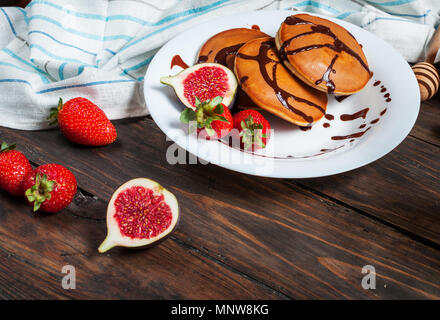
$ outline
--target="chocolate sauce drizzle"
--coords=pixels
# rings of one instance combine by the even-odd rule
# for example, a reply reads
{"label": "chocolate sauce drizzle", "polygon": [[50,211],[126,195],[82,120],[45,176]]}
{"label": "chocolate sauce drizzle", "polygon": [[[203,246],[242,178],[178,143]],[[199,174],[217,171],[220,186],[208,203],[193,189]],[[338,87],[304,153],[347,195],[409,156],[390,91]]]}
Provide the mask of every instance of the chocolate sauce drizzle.
{"label": "chocolate sauce drizzle", "polygon": [[335,99],[340,103],[347,98],[351,96],[352,95],[345,95],[343,96],[335,96]]}
{"label": "chocolate sauce drizzle", "polygon": [[[229,55],[236,55],[238,50],[244,45],[244,43],[240,43],[235,45],[223,48],[224,49],[219,50],[214,58],[214,62],[217,63],[227,66],[227,62],[226,60]],[[202,63],[207,61],[212,51],[211,51],[205,56],[200,56],[197,63]]]}
{"label": "chocolate sauce drizzle", "polygon": [[[283,42],[280,48],[280,56],[282,60],[287,60],[287,56],[315,49],[326,47],[338,53],[344,52],[355,58],[368,73],[372,74],[367,64],[363,61],[361,57],[343,42],[333,33],[329,27],[313,23],[294,16],[290,16],[285,19],[284,23],[288,25],[302,25],[307,24],[312,25],[311,30],[294,36]],[[293,40],[308,35],[314,34],[319,33],[329,36],[333,39],[333,43],[311,45],[291,50],[286,51],[287,48]],[[316,81],[317,85],[326,80],[326,84],[328,93],[332,93],[336,90],[334,82],[330,78],[331,73],[336,73],[336,71],[333,67],[339,55],[337,53],[332,60],[326,71],[323,75],[322,78]]]}
{"label": "chocolate sauce drizzle", "polygon": [[207,61],[208,61],[209,57],[209,56],[212,52],[212,51],[211,49],[207,55],[205,55],[199,56],[197,63],[203,63]]}
{"label": "chocolate sauce drizzle", "polygon": [[180,56],[181,55],[176,55],[172,58],[170,68],[171,70],[175,65],[182,67],[184,69],[185,69],[189,67],[183,60]]}
{"label": "chocolate sauce drizzle", "polygon": [[[236,54],[239,58],[256,61],[259,65],[260,72],[266,82],[274,91],[278,99],[284,107],[290,110],[305,120],[306,122],[310,123],[314,122],[313,117],[309,116],[302,111],[296,108],[289,103],[287,99],[291,98],[296,101],[306,104],[317,109],[324,114],[325,110],[320,106],[306,99],[298,97],[284,90],[278,86],[276,74],[277,68],[282,62],[274,60],[268,56],[268,51],[274,47],[274,40],[272,39],[268,41],[262,42],[260,47],[259,52],[256,56],[252,56],[241,53]],[[269,74],[266,68],[266,64],[273,63],[272,70],[272,78]]]}
{"label": "chocolate sauce drizzle", "polygon": [[364,119],[365,119],[367,114],[369,110],[369,108],[365,108],[353,114],[342,114],[340,117],[341,120],[344,121],[351,121],[361,117]]}
{"label": "chocolate sauce drizzle", "polygon": [[329,94],[334,92],[335,90],[335,86],[334,82],[330,78],[331,73],[336,73],[336,70],[333,69],[334,64],[339,55],[335,55],[331,62],[326,71],[323,75],[321,79],[319,79],[314,83],[317,85],[318,85],[324,81],[325,81],[327,88],[327,90]]}
{"label": "chocolate sauce drizzle", "polygon": [[362,136],[368,131],[372,128],[370,127],[369,126],[366,130],[359,132],[344,136],[332,136],[331,139],[334,140],[342,140],[354,138],[358,138]]}
{"label": "chocolate sauce drizzle", "polygon": [[334,120],[334,115],[330,114],[325,114],[325,116],[324,116],[327,120],[331,121]]}

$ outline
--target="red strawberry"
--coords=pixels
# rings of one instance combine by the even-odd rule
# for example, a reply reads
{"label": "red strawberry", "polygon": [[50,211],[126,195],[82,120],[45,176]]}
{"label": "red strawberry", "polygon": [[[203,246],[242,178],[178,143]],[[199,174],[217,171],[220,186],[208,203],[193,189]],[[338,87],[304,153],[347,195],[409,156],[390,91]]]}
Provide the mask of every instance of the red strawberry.
{"label": "red strawberry", "polygon": [[[113,143],[117,137],[116,130],[105,114],[101,109],[86,98],[78,97],[68,101],[63,105],[62,99],[59,100],[58,108],[52,108],[51,113],[48,119],[57,119],[59,125],[62,133],[69,140],[78,144],[90,146],[101,146]],[[55,120],[52,124],[57,122]]]}
{"label": "red strawberry", "polygon": [[17,196],[22,196],[25,194],[22,190],[21,185],[25,175],[32,170],[32,168],[27,158],[20,152],[13,150],[15,147],[15,145],[8,146],[5,142],[2,142],[0,150],[0,187],[10,193]]}
{"label": "red strawberry", "polygon": [[217,96],[213,99],[202,102],[196,97],[195,102],[196,111],[190,108],[185,109],[181,114],[180,119],[183,123],[195,122],[197,126],[197,132],[207,139],[213,139],[217,138],[219,139],[227,135],[233,129],[233,118],[228,108],[221,103],[222,97]]}
{"label": "red strawberry", "polygon": [[238,129],[241,142],[241,146],[246,150],[253,150],[265,148],[270,137],[270,125],[268,121],[264,118],[262,114],[257,111],[250,109],[241,111],[234,115],[234,128]]}
{"label": "red strawberry", "polygon": [[73,174],[66,168],[58,164],[48,164],[37,167],[35,170],[28,173],[25,178],[22,186],[29,204],[33,205],[35,211],[39,210],[46,212],[57,212],[68,206],[72,201],[77,189],[77,183]]}

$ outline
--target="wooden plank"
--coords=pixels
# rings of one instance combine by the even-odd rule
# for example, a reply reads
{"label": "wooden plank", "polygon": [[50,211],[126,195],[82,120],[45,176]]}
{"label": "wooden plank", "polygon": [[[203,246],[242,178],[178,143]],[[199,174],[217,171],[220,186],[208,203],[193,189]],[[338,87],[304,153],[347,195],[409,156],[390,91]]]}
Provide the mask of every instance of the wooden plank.
{"label": "wooden plank", "polygon": [[410,135],[440,147],[440,95],[437,94],[430,100],[421,104],[419,115],[415,125]]}
{"label": "wooden plank", "polygon": [[[66,299],[70,298],[93,299],[280,299],[285,297],[255,282],[190,248],[172,240],[165,241],[159,246],[140,251],[118,249],[104,255],[98,253],[96,249],[105,236],[105,202],[78,193],[74,203],[61,213],[52,215],[39,214],[35,216],[28,206],[18,199],[0,191],[0,299]],[[74,266],[76,270],[76,290],[63,290],[61,282],[64,275],[61,271],[64,265]]]}
{"label": "wooden plank", "polygon": [[424,238],[436,244],[440,244],[440,221],[437,216],[440,211],[440,163],[439,148],[424,142],[408,137],[398,148],[383,158],[367,166],[355,170],[355,171],[317,179],[300,180],[299,183],[322,193],[390,223],[413,234]]}
{"label": "wooden plank", "polygon": [[[151,120],[126,120],[117,123],[118,143],[104,148],[85,148],[67,143],[57,131],[23,132],[1,128],[0,135],[10,141],[21,141],[21,148],[36,163],[58,162],[71,168],[76,174],[81,186],[106,202],[114,189],[128,179],[140,176],[146,176],[158,181],[175,193],[180,201],[183,212],[181,223],[175,235],[176,240],[195,248],[201,252],[293,298],[440,298],[440,255],[439,251],[419,243],[374,220],[365,217],[348,207],[319,196],[287,181],[248,176],[236,173],[211,165],[169,165],[164,157],[170,143]],[[378,277],[376,290],[368,291],[361,288],[362,267],[369,264],[375,266]],[[353,175],[345,179],[349,182],[358,178],[355,170]]]}

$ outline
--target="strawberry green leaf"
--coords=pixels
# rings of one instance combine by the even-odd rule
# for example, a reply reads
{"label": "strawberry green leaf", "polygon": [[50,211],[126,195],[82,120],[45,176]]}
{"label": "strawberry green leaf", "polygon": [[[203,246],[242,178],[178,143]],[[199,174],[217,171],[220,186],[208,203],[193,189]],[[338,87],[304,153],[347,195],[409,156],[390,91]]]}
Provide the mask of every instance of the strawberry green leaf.
{"label": "strawberry green leaf", "polygon": [[221,116],[214,116],[212,117],[214,121],[215,120],[225,122],[229,122],[225,117]]}
{"label": "strawberry green leaf", "polygon": [[52,125],[58,122],[58,119],[59,113],[63,107],[63,102],[62,98],[60,98],[58,104],[58,106],[56,107],[51,108],[50,111],[49,118],[48,116],[47,120],[53,120],[48,124],[51,125]]}
{"label": "strawberry green leaf", "polygon": [[187,124],[188,123],[191,121],[195,121],[196,119],[196,114],[193,109],[187,108],[181,113],[180,117],[180,121]]}
{"label": "strawberry green leaf", "polygon": [[9,146],[6,142],[2,142],[0,149],[0,153],[3,152],[10,151],[14,149],[15,149],[16,145],[14,144]]}
{"label": "strawberry green leaf", "polygon": [[211,105],[216,106],[220,104],[221,104],[221,103],[223,99],[224,98],[220,96],[216,96],[218,97],[213,98],[211,104]]}
{"label": "strawberry green leaf", "polygon": [[213,129],[210,127],[205,127],[205,129],[207,133],[210,137],[215,135],[216,134],[214,129]]}
{"label": "strawberry green leaf", "polygon": [[188,133],[190,134],[194,133],[196,130],[198,126],[196,121],[191,121],[189,122]]}
{"label": "strawberry green leaf", "polygon": [[34,185],[25,191],[25,195],[29,202],[33,203],[34,207],[34,212],[40,209],[42,203],[47,200],[51,200],[51,193],[55,187],[55,181],[48,180],[48,176],[44,174],[43,176],[37,173]]}
{"label": "strawberry green leaf", "polygon": [[224,113],[224,108],[222,104],[217,104],[214,110],[215,113],[220,115]]}

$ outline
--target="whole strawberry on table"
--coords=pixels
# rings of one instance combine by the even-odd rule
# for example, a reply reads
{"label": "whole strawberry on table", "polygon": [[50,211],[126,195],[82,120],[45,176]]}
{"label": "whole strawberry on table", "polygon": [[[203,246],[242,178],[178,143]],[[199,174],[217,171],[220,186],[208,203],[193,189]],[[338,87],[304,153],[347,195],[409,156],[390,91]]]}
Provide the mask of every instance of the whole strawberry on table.
{"label": "whole strawberry on table", "polygon": [[21,186],[24,178],[26,174],[32,170],[30,163],[24,154],[16,150],[15,149],[16,145],[8,145],[7,143],[3,142],[0,149],[0,187],[10,193],[16,196],[23,196],[24,193]]}
{"label": "whole strawberry on table", "polygon": [[58,107],[51,109],[51,113],[48,119],[53,120],[51,124],[58,123],[62,133],[67,139],[75,143],[88,146],[103,146],[113,143],[117,137],[116,129],[107,117],[103,110],[86,98],[78,97],[69,100],[64,104],[60,97]]}
{"label": "whole strawberry on table", "polygon": [[67,169],[61,165],[57,164],[47,164],[40,166],[34,170],[29,172],[24,178],[22,186],[24,192],[28,203],[33,206],[34,211],[38,211],[38,210],[51,213],[57,212],[67,207],[72,202],[77,190],[77,182],[75,176]]}

